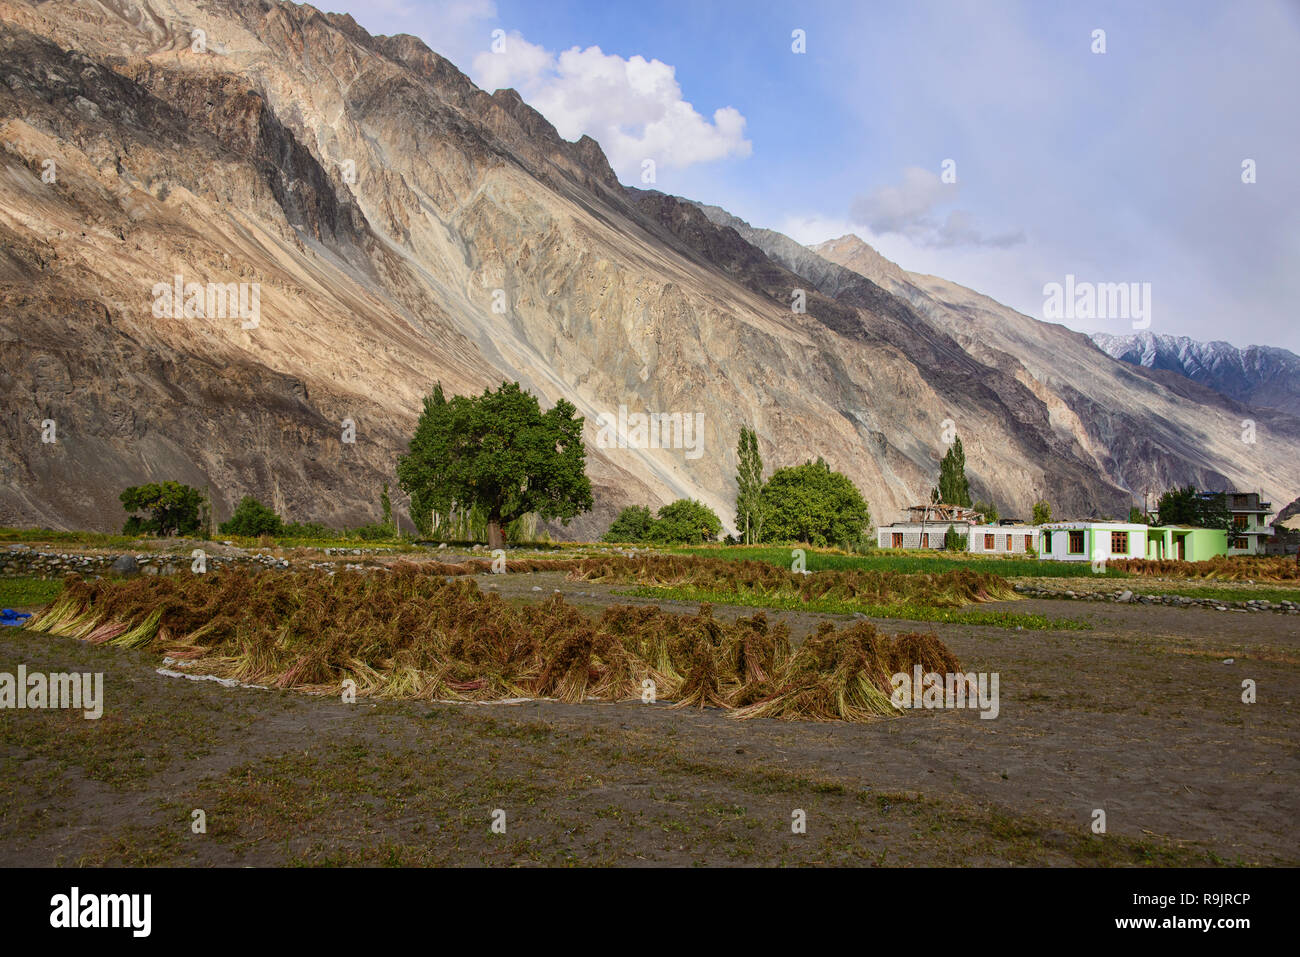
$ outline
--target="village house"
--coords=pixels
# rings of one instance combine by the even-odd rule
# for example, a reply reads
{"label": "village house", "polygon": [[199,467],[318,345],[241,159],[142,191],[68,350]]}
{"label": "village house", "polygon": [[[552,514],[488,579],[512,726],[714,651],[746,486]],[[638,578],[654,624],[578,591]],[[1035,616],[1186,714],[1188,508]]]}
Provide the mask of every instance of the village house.
{"label": "village house", "polygon": [[1139,523],[1117,522],[1085,522],[1056,522],[1043,525],[1038,530],[1038,557],[1042,560],[1090,562],[1147,557],[1147,540],[1148,526]]}
{"label": "village house", "polygon": [[1266,542],[1275,534],[1267,519],[1272,513],[1271,503],[1262,501],[1259,493],[1234,492],[1225,493],[1226,503],[1232,516],[1232,536],[1228,543],[1226,555],[1264,555]]}
{"label": "village house", "polygon": [[944,549],[946,533],[951,526],[957,536],[966,538],[968,545],[970,529],[982,521],[983,516],[971,508],[956,505],[938,504],[909,506],[907,521],[894,523],[877,528],[877,543],[879,548],[914,549]]}

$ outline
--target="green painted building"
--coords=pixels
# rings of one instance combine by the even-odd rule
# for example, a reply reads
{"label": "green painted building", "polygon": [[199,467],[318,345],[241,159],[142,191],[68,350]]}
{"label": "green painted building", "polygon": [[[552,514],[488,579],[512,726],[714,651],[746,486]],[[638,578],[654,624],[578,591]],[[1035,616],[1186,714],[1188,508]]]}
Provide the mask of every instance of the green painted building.
{"label": "green painted building", "polygon": [[1152,526],[1147,529],[1147,558],[1154,560],[1204,561],[1216,556],[1226,556],[1228,552],[1228,543],[1226,531],[1184,526]]}

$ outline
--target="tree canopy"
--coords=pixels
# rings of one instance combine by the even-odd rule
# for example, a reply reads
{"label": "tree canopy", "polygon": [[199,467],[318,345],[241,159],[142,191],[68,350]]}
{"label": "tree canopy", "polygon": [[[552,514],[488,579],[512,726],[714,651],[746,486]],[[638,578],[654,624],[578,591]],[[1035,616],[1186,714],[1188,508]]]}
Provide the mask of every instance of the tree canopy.
{"label": "tree canopy", "polygon": [[485,389],[481,396],[445,398],[440,383],[426,400],[407,452],[399,460],[397,471],[400,486],[409,496],[420,521],[434,513],[480,506],[487,517],[489,546],[496,547],[503,543],[502,526],[531,512],[545,519],[558,518],[565,522],[593,506],[592,488],[585,472],[585,450],[582,440],[583,417],[576,415],[576,406],[561,397],[550,411],[542,412],[537,398],[514,383],[504,382],[496,391]]}
{"label": "tree canopy", "polygon": [[180,535],[185,536],[196,534],[201,529],[200,508],[203,503],[203,494],[199,490],[175,481],[165,481],[126,488],[118,497],[127,513],[144,512],[149,514],[145,518],[131,514],[125,523],[124,534],[150,534],[158,536]]}
{"label": "tree canopy", "polygon": [[220,524],[219,530],[222,534],[248,536],[279,535],[283,533],[284,527],[282,520],[273,510],[265,506],[252,496],[245,496],[227,521]]}
{"label": "tree canopy", "polygon": [[1185,525],[1220,530],[1231,530],[1232,517],[1224,493],[1199,493],[1193,484],[1184,487],[1170,489],[1160,496],[1156,511],[1161,525]]}
{"label": "tree canopy", "polygon": [[932,494],[932,500],[945,504],[969,507],[972,505],[969,484],[965,474],[965,459],[963,447],[959,437],[955,437],[953,443],[941,461],[938,485]]}
{"label": "tree canopy", "polygon": [[711,508],[694,499],[679,499],[660,508],[656,519],[649,531],[650,541],[660,544],[697,544],[716,540],[722,529],[721,520]]}
{"label": "tree canopy", "polygon": [[796,541],[819,545],[855,544],[861,541],[870,517],[867,503],[848,477],[831,469],[821,458],[816,461],[777,470],[762,488],[761,505],[764,518],[764,537],[770,541]]}
{"label": "tree canopy", "polygon": [[756,433],[747,427],[741,427],[737,451],[738,466],[737,479],[736,526],[747,545],[761,540],[763,523],[761,492],[763,484],[762,473],[762,461],[759,453]]}
{"label": "tree canopy", "polygon": [[656,520],[649,507],[634,505],[623,509],[619,514],[603,537],[604,542],[646,542],[650,540],[650,531]]}

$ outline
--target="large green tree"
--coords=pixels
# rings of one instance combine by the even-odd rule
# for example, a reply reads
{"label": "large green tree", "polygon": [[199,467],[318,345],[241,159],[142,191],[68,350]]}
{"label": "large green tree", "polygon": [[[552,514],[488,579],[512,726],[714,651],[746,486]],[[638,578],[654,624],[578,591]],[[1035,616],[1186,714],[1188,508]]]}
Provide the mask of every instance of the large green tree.
{"label": "large green tree", "polygon": [[937,488],[937,501],[944,504],[970,507],[972,505],[969,484],[965,474],[965,457],[960,437],[955,437],[953,443],[941,461],[939,480]]}
{"label": "large green tree", "polygon": [[1232,528],[1232,516],[1223,493],[1200,493],[1192,484],[1184,487],[1170,489],[1161,495],[1156,510],[1161,525],[1185,525],[1226,531]]}
{"label": "large green tree", "polygon": [[755,431],[742,426],[737,449],[738,466],[737,479],[738,491],[736,507],[736,525],[747,545],[761,540],[763,523],[761,506],[762,478],[762,463]]}
{"label": "large green tree", "polygon": [[410,496],[413,510],[422,516],[479,506],[487,517],[488,545],[495,548],[503,544],[502,526],[531,512],[544,519],[570,520],[593,505],[591,485],[585,473],[585,450],[582,440],[583,417],[576,415],[576,406],[561,397],[552,409],[542,412],[537,398],[514,383],[504,382],[496,391],[485,389],[481,396],[445,398],[440,383],[426,401],[407,453],[400,457],[397,471],[400,487]]}
{"label": "large green tree", "polygon": [[761,506],[764,517],[764,536],[769,541],[796,541],[819,545],[858,544],[871,517],[867,503],[848,477],[831,469],[821,458],[816,461],[775,471],[762,489]]}
{"label": "large green tree", "polygon": [[203,495],[199,490],[175,481],[165,481],[126,488],[118,497],[127,513],[146,512],[147,518],[131,514],[124,525],[124,534],[150,534],[158,536],[180,535],[185,536],[197,534],[201,528],[200,508],[203,503]]}

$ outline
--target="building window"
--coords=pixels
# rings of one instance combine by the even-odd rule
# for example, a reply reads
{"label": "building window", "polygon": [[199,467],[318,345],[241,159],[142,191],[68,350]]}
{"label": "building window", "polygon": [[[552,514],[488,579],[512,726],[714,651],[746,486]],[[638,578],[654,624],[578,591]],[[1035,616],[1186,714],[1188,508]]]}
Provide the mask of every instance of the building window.
{"label": "building window", "polygon": [[1236,529],[1245,529],[1249,527],[1249,516],[1244,514],[1238,514],[1233,516],[1233,524]]}
{"label": "building window", "polygon": [[892,534],[892,547],[897,548],[903,548],[903,532],[896,532]]}
{"label": "building window", "polygon": [[921,539],[921,548],[930,548],[930,535],[928,532],[922,534]]}
{"label": "building window", "polygon": [[1231,547],[1234,549],[1249,549],[1249,542],[1247,537],[1239,536],[1233,539]]}
{"label": "building window", "polygon": [[1043,539],[1043,551],[1049,554],[1052,550],[1052,531],[1045,531],[1042,533]]}
{"label": "building window", "polygon": [[1112,531],[1111,536],[1111,554],[1127,554],[1129,545],[1129,532]]}
{"label": "building window", "polygon": [[1032,535],[1024,535],[1024,546],[1026,551],[1032,550]]}
{"label": "building window", "polygon": [[994,534],[985,534],[984,539],[984,546],[985,550],[990,551],[995,550],[994,538]]}
{"label": "building window", "polygon": [[1068,550],[1070,554],[1084,554],[1085,550],[1085,535],[1083,530],[1071,530],[1068,534]]}

